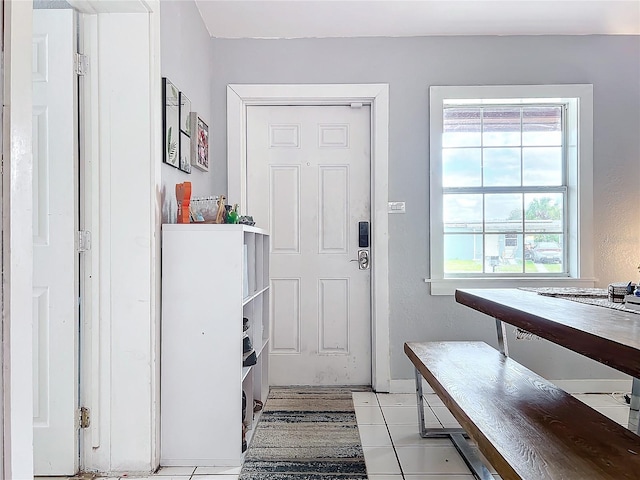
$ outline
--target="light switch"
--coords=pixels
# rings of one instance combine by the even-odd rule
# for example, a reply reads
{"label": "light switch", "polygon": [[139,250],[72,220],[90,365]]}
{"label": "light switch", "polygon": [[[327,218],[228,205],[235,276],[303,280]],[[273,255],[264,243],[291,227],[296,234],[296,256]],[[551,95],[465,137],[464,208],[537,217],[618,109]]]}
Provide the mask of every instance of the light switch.
{"label": "light switch", "polygon": [[388,202],[388,213],[391,214],[405,213],[406,211],[405,206],[405,202]]}

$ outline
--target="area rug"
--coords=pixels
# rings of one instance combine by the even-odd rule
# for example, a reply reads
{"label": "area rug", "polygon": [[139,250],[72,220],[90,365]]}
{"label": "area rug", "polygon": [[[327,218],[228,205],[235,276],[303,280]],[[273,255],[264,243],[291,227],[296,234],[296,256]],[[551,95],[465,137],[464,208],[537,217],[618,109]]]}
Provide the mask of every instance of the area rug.
{"label": "area rug", "polygon": [[367,473],[352,400],[352,391],[367,391],[363,388],[325,387],[279,388],[272,387],[249,447],[239,479],[244,480],[367,480]]}

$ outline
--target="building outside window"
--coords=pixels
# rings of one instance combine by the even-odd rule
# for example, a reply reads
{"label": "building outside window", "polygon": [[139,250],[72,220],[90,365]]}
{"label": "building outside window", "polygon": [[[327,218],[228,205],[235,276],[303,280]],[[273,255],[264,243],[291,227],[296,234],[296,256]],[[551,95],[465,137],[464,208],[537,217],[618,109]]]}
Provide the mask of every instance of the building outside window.
{"label": "building outside window", "polygon": [[528,285],[533,281],[568,281],[593,282],[591,254],[583,249],[591,240],[591,218],[592,152],[591,86],[580,85],[553,86],[431,87],[430,135],[431,205],[431,273],[432,293],[452,293],[457,286],[465,286],[465,280],[495,285],[521,279]]}

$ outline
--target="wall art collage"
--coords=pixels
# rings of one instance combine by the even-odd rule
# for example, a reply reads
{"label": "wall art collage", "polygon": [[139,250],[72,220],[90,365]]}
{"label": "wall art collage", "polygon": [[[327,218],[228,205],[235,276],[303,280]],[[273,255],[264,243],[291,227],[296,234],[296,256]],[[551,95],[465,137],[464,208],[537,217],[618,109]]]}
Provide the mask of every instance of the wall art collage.
{"label": "wall art collage", "polygon": [[163,114],[163,161],[168,164],[186,173],[191,173],[192,166],[205,172],[209,170],[209,133],[208,126],[205,122],[192,108],[191,102],[184,92],[180,91],[169,79],[163,77],[162,82]]}

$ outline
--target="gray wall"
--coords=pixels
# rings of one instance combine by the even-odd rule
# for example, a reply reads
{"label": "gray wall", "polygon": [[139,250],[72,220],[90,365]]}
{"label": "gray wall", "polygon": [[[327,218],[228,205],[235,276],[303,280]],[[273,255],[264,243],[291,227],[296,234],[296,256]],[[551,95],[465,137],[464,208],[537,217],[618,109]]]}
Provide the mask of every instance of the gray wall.
{"label": "gray wall", "polygon": [[[190,0],[176,1],[163,1],[160,4],[161,36],[161,74],[168,79],[191,100],[192,108],[211,128],[211,84],[212,80],[211,59],[212,46],[209,35],[194,1]],[[192,167],[192,174],[187,174],[167,164],[162,164],[162,181],[163,223],[176,221],[176,213],[175,184],[187,181],[192,181],[192,196],[208,196],[213,194],[212,181],[213,175],[211,167],[208,173]],[[163,162],[161,157],[158,161]]]}
{"label": "gray wall", "polygon": [[[454,37],[252,40],[212,39],[213,67],[212,153],[215,160],[215,191],[226,189],[226,85],[232,83],[389,83],[390,90],[389,200],[407,201],[407,215],[390,215],[390,326],[392,379],[411,378],[411,368],[402,351],[403,341],[410,340],[480,339],[496,344],[493,320],[456,304],[452,297],[432,297],[422,279],[429,276],[429,146],[428,87],[432,85],[541,84],[589,83],[594,85],[594,129],[595,266],[599,287],[614,281],[638,280],[640,216],[635,210],[640,175],[640,37],[618,36],[532,36],[528,37]],[[624,377],[617,372],[544,341],[511,341],[512,355],[546,377],[555,379]]]}

